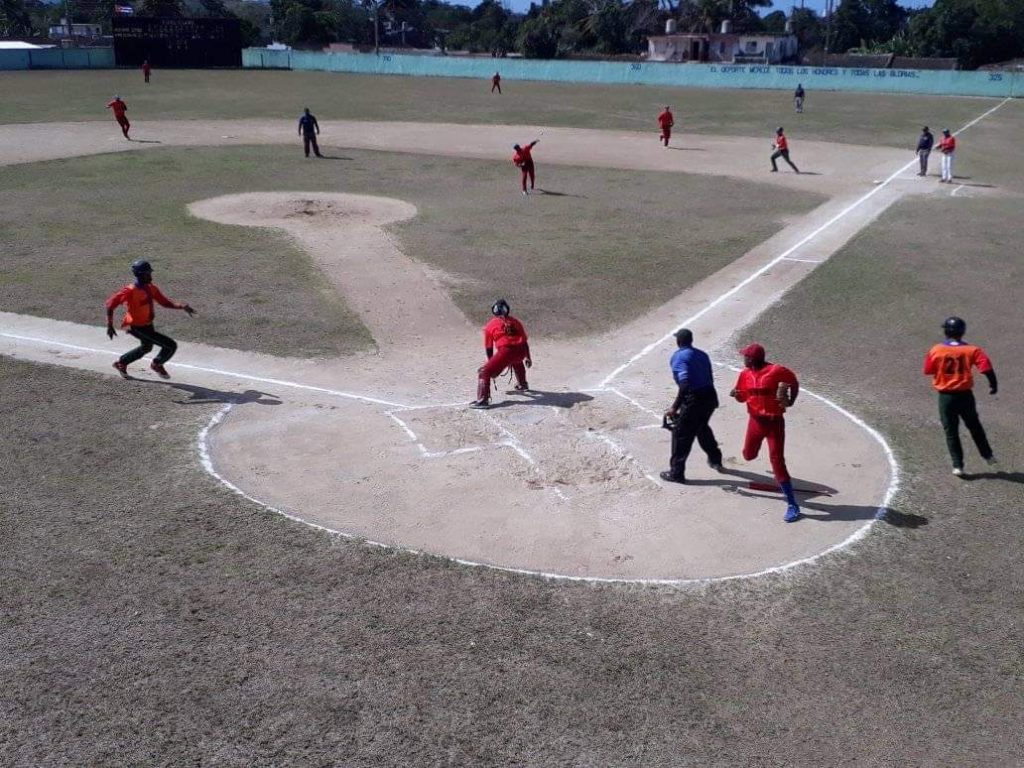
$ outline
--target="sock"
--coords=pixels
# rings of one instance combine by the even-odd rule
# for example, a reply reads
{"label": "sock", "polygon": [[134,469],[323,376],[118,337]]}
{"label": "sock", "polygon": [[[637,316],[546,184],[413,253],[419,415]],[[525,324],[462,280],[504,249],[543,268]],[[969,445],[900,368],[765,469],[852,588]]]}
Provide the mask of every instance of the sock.
{"label": "sock", "polygon": [[788,480],[779,484],[782,491],[789,505],[798,506],[793,487],[792,482]]}

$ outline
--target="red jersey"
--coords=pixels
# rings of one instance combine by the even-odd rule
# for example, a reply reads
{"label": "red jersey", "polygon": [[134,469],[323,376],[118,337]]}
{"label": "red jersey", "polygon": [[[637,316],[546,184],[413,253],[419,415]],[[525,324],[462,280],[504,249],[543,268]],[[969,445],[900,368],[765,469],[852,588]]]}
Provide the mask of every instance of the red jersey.
{"label": "red jersey", "polygon": [[122,327],[141,326],[153,325],[154,317],[154,301],[165,307],[177,309],[182,309],[186,305],[171,301],[165,296],[155,284],[141,285],[130,283],[115,293],[107,300],[106,305],[108,312],[123,304],[127,307],[122,323]]}
{"label": "red jersey", "polygon": [[784,134],[777,134],[774,141],[777,150],[782,151],[788,151],[788,142]]}
{"label": "red jersey", "polygon": [[782,418],[785,412],[778,401],[778,384],[783,383],[790,388],[790,400],[795,397],[800,387],[795,374],[789,369],[777,364],[768,363],[758,370],[744,368],[740,373],[735,386],[737,401],[746,403],[749,414],[754,417]]}
{"label": "red jersey", "polygon": [[114,116],[118,119],[124,118],[127,107],[125,101],[118,99],[116,99],[107,104],[107,107],[113,110]]}
{"label": "red jersey", "polygon": [[527,343],[528,339],[526,331],[522,323],[517,319],[511,316],[503,317],[498,316],[492,319],[486,324],[483,331],[485,348],[489,349],[523,345]]}
{"label": "red jersey", "polygon": [[659,126],[663,129],[674,127],[674,119],[673,114],[668,109],[659,114],[658,119]]}
{"label": "red jersey", "polygon": [[944,136],[940,141],[938,145],[939,151],[944,154],[951,154],[955,151],[956,145],[956,140],[954,136],[950,135],[951,136]]}
{"label": "red jersey", "polygon": [[151,65],[147,63],[142,64],[142,70],[144,74],[150,74],[151,70]]}
{"label": "red jersey", "polygon": [[501,79],[500,74],[495,74],[492,78],[492,83],[495,85],[499,84]]}
{"label": "red jersey", "polygon": [[926,355],[924,362],[923,373],[933,377],[933,387],[940,392],[951,392],[970,391],[973,386],[972,367],[976,367],[981,373],[991,372],[993,368],[990,360],[981,347],[951,340],[933,346]]}
{"label": "red jersey", "polygon": [[533,164],[532,155],[531,153],[532,147],[531,145],[523,145],[513,154],[513,163],[518,167],[525,167]]}

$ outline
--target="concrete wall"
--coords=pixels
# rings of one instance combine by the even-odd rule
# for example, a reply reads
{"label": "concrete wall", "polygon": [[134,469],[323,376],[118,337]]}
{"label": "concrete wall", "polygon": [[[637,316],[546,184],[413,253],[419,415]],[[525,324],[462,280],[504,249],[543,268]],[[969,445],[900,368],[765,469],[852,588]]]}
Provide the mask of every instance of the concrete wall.
{"label": "concrete wall", "polygon": [[1024,74],[1004,72],[976,72],[891,69],[846,69],[830,67],[688,64],[684,65],[652,62],[615,62],[474,58],[389,54],[329,54],[300,51],[271,51],[253,48],[243,50],[243,68],[287,69],[401,75],[488,78],[497,70],[508,80],[528,80],[718,88],[740,88],[793,90],[799,81],[810,94],[817,90],[857,91],[1002,97],[1024,95]]}
{"label": "concrete wall", "polygon": [[114,68],[115,64],[113,48],[45,48],[43,49],[11,50],[0,50],[0,70],[55,69],[89,69],[100,68],[105,69]]}

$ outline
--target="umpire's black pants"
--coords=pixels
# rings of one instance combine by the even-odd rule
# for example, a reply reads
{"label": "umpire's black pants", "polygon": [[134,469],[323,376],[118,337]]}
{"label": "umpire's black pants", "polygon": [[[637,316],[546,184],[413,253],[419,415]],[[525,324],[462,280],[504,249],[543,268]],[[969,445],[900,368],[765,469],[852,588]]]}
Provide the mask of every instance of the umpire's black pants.
{"label": "umpire's black pants", "polygon": [[303,134],[303,141],[305,156],[309,158],[311,145],[314,152],[317,157],[322,157],[321,153],[318,146],[318,142],[315,134]]}
{"label": "umpire's black pants", "polygon": [[711,464],[722,464],[722,454],[709,422],[719,404],[714,386],[687,393],[678,415],[672,434],[672,453],[670,463],[670,471],[674,478],[684,479],[686,462],[695,438]]}
{"label": "umpire's black pants", "polygon": [[176,342],[168,336],[155,331],[153,325],[133,326],[126,331],[140,341],[140,345],[120,357],[120,362],[126,366],[140,359],[151,351],[155,345],[161,350],[153,361],[160,364],[166,363],[174,354],[177,348]]}

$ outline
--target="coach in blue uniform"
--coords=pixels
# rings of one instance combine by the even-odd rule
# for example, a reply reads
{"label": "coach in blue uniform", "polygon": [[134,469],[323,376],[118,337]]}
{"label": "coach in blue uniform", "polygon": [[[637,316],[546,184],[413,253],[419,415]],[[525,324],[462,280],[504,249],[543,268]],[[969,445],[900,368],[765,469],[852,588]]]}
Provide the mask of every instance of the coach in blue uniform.
{"label": "coach in blue uniform", "polygon": [[669,482],[685,483],[685,466],[695,438],[707,456],[709,465],[714,469],[721,471],[722,454],[709,422],[719,403],[714,386],[711,363],[707,354],[693,346],[693,333],[688,329],[682,328],[675,333],[678,348],[671,357],[670,366],[678,391],[673,405],[665,414],[667,420],[674,423],[672,430],[672,452],[669,470],[660,473],[662,479]]}
{"label": "coach in blue uniform", "polygon": [[315,117],[311,114],[309,109],[305,108],[304,113],[299,119],[298,126],[298,130],[303,139],[305,156],[309,158],[311,145],[314,152],[317,157],[323,157],[318,147],[317,136],[319,132],[319,126]]}

